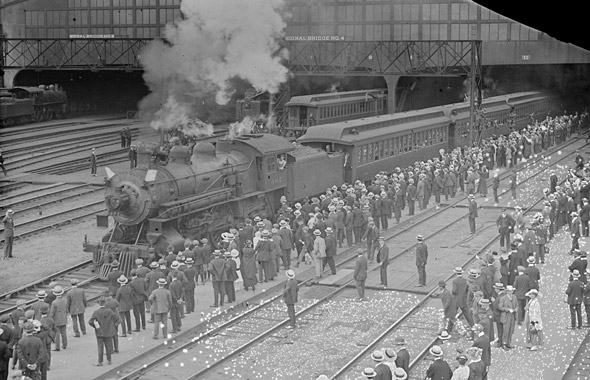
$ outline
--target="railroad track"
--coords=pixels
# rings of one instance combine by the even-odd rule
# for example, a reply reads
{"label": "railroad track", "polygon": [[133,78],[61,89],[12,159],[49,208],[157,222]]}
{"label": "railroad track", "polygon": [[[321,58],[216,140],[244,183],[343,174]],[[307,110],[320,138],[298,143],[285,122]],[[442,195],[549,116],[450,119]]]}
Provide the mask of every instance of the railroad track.
{"label": "railroad track", "polygon": [[[167,346],[163,354],[154,349],[114,369],[100,378],[106,379],[117,374],[116,379],[136,379],[145,376],[149,378],[170,372],[170,367],[178,364],[181,368],[187,356],[193,358],[189,368],[201,367],[186,379],[209,378],[218,378],[220,373],[210,373],[265,339],[276,336],[288,321],[283,318],[275,318],[273,311],[282,307],[280,303],[281,295],[278,294],[256,305],[246,306],[246,311],[241,314],[233,314],[231,318],[224,321],[215,321],[213,327],[207,330],[200,326],[174,338],[174,348]],[[439,236],[446,230],[452,228],[466,217],[466,212],[457,206],[463,200],[459,200],[450,205],[442,207],[437,211],[433,208],[399,225],[396,232],[385,238],[390,241],[395,238],[397,243],[406,240],[403,235],[411,234],[413,239],[416,226],[426,222],[433,222],[433,218],[438,217],[448,221],[450,212],[454,220],[429,236],[426,240]],[[352,286],[352,280],[346,280],[342,283],[336,284],[336,288],[317,301],[305,305],[305,308],[298,313],[298,319],[310,314],[327,301],[335,298]],[[216,337],[225,335],[232,338],[213,348],[208,347],[208,352],[218,352],[227,351],[220,357],[212,358],[203,353],[202,345],[206,342],[210,346]],[[351,250],[340,253],[338,265],[341,269],[352,262],[356,257]],[[390,266],[396,260],[401,260],[413,251],[414,244],[410,243],[404,250],[390,259]],[[303,275],[300,287],[316,284],[312,270]],[[430,299],[432,292],[428,292],[422,301],[415,305],[413,310],[417,310]],[[467,262],[451,263],[447,273],[452,272],[452,268],[459,265],[467,266],[473,259],[472,255]],[[398,326],[413,314],[408,312],[395,324],[394,328]],[[477,252],[483,252],[493,243],[494,239]],[[254,331],[243,327],[248,324],[256,326]],[[345,372],[355,363],[351,362],[341,373]],[[545,171],[543,169],[533,174],[535,176]],[[565,156],[555,161],[560,162],[568,157]],[[373,266],[370,270],[375,270],[379,267]],[[237,313],[237,309],[229,312]],[[363,358],[363,352],[358,356]],[[280,313],[284,316],[284,311]]]}
{"label": "railroad track", "polygon": [[5,315],[10,313],[16,309],[16,302],[23,299],[28,306],[36,301],[36,293],[40,290],[52,291],[48,288],[49,283],[54,282],[66,291],[70,289],[70,280],[74,278],[80,280],[78,287],[84,287],[88,301],[93,301],[99,298],[107,287],[105,282],[98,281],[98,277],[93,272],[93,260],[88,260],[84,262],[67,268],[59,272],[25,285],[6,293],[0,295],[0,315]]}

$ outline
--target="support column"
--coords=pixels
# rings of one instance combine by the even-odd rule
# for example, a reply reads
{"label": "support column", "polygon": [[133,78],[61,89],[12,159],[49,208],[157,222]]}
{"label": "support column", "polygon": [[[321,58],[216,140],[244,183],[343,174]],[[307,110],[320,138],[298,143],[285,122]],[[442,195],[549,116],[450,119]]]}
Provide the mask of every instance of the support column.
{"label": "support column", "polygon": [[387,107],[389,115],[390,114],[396,113],[397,98],[396,94],[397,86],[400,76],[389,75],[385,75],[384,78],[386,80],[388,91],[388,102]]}
{"label": "support column", "polygon": [[19,73],[20,69],[4,69],[4,74],[2,78],[2,83],[0,83],[0,87],[11,88],[15,87],[14,86],[14,80],[17,74]]}

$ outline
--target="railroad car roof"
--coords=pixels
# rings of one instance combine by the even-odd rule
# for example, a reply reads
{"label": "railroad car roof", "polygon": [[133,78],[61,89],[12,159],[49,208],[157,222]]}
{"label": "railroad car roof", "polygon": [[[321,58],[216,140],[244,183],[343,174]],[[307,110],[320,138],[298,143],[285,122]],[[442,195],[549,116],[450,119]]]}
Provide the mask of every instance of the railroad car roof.
{"label": "railroad car roof", "polygon": [[507,100],[508,104],[513,105],[519,104],[525,102],[542,99],[544,99],[548,96],[540,92],[521,92],[523,93],[512,94],[508,98]]}
{"label": "railroad car roof", "polygon": [[[444,124],[449,122],[448,118],[441,110],[437,110],[426,113],[422,111],[410,111],[401,113],[384,115],[329,124],[315,126],[308,128],[305,134],[297,140],[299,143],[320,142],[334,142],[353,145],[353,143],[383,136],[387,136],[397,133],[412,130],[416,131],[422,128],[439,124]],[[354,129],[357,133],[351,133]]]}
{"label": "railroad car roof", "polygon": [[296,106],[300,105],[309,106],[317,106],[325,104],[334,104],[360,100],[364,100],[366,96],[370,95],[378,97],[385,97],[387,89],[374,89],[370,90],[364,90],[330,93],[294,96],[284,106]]}
{"label": "railroad car roof", "polygon": [[262,155],[285,153],[293,151],[295,148],[292,143],[282,137],[272,134],[248,134],[238,137],[233,140],[234,144],[238,142],[250,146]]}

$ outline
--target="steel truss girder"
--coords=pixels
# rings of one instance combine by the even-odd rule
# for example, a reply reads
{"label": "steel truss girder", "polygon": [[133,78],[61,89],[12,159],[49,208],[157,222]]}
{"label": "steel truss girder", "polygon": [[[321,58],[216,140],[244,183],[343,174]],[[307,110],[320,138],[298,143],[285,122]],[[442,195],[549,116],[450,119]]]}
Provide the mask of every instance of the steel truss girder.
{"label": "steel truss girder", "polygon": [[2,46],[0,59],[4,69],[61,70],[65,69],[84,70],[143,70],[139,59],[141,50],[151,39],[126,39],[122,38],[104,39],[93,38],[39,39],[28,38],[24,39],[3,38],[1,42]]}
{"label": "steel truss girder", "polygon": [[297,75],[348,75],[352,76],[373,75],[431,76],[467,76],[471,75],[472,55],[475,55],[476,61],[481,62],[481,41],[285,41],[285,47],[289,52],[289,60],[288,65],[291,72]]}

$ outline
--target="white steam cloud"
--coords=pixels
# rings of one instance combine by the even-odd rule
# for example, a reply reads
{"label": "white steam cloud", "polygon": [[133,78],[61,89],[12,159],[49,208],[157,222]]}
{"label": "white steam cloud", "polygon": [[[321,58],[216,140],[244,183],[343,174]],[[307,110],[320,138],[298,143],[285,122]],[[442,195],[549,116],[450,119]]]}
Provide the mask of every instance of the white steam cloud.
{"label": "white steam cloud", "polygon": [[280,63],[286,56],[286,51],[279,48],[278,42],[283,36],[286,24],[282,17],[285,0],[182,0],[181,5],[182,19],[175,25],[167,25],[164,35],[166,41],[154,40],[141,52],[141,61],[145,69],[144,78],[151,92],[139,105],[142,116],[153,120],[150,125],[157,129],[183,128],[184,124],[200,129],[200,120],[215,106],[210,100],[214,97],[216,104],[223,105],[230,100],[234,90],[231,85],[231,79],[238,77],[247,81],[258,91],[277,92],[281,83],[287,80],[288,69]]}

